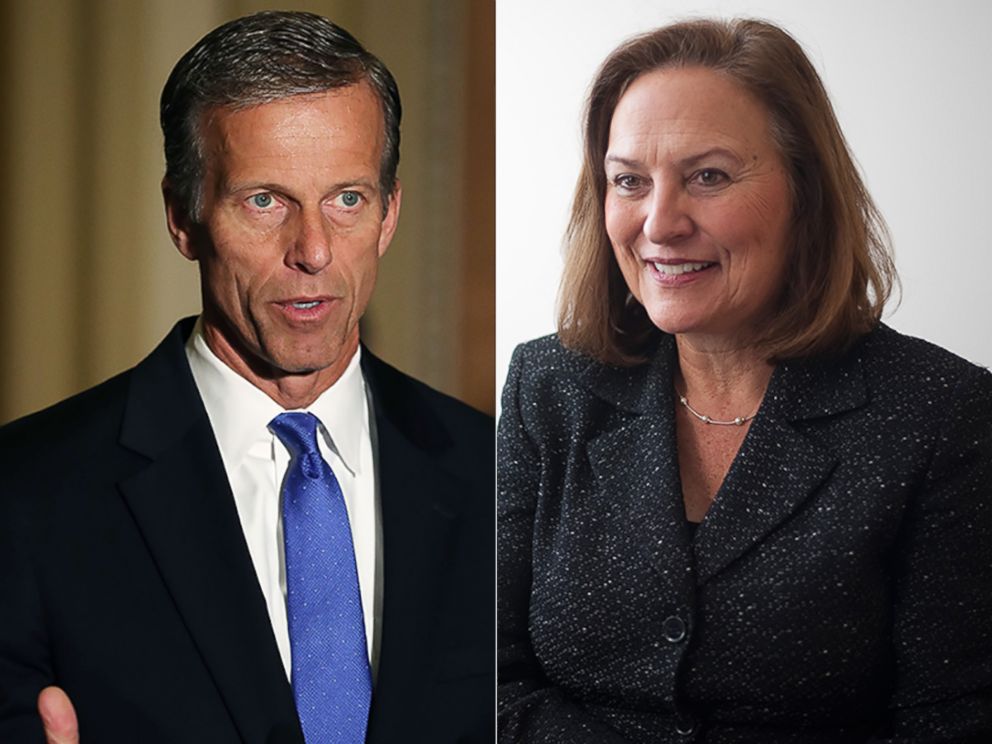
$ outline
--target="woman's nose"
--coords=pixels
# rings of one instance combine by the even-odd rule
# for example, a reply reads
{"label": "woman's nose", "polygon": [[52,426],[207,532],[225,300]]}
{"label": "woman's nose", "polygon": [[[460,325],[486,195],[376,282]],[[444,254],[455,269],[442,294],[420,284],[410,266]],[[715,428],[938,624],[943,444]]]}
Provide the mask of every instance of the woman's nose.
{"label": "woman's nose", "polygon": [[653,244],[661,245],[677,241],[686,237],[692,233],[694,225],[688,211],[687,194],[675,183],[663,183],[655,186],[645,203],[647,211],[642,227],[645,237]]}

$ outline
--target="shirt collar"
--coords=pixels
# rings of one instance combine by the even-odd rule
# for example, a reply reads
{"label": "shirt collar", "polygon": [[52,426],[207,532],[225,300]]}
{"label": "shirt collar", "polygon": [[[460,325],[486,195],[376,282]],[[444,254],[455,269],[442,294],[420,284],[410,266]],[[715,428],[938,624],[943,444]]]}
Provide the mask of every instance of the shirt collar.
{"label": "shirt collar", "polygon": [[[284,410],[278,403],[222,362],[207,345],[202,328],[202,318],[198,318],[186,345],[186,353],[193,376],[206,409],[226,467],[232,469],[238,466],[254,446],[260,443],[271,444],[273,437],[267,427],[270,421]],[[369,437],[368,408],[364,379],[361,372],[359,347],[341,377],[305,410],[311,412],[321,421],[325,443],[338,454],[346,467],[355,475],[361,472],[360,444],[362,436]]]}

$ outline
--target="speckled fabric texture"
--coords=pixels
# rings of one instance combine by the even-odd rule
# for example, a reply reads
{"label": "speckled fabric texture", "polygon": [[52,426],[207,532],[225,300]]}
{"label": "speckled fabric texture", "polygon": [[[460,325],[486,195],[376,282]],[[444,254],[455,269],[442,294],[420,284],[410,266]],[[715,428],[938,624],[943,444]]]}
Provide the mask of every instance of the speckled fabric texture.
{"label": "speckled fabric texture", "polygon": [[685,522],[675,442],[672,373],[676,362],[673,338],[662,337],[650,363],[629,369],[608,368],[562,348],[553,336],[522,345],[515,352],[504,392],[498,442],[500,743],[596,744],[701,742],[715,744],[992,742],[992,374],[938,348],[881,326],[841,359],[779,365],[757,416],[705,520],[693,539]]}

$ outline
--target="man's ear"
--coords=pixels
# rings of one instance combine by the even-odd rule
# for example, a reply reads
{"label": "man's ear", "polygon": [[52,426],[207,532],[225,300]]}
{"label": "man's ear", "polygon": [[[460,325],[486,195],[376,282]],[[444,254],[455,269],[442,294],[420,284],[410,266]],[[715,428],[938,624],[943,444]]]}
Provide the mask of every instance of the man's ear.
{"label": "man's ear", "polygon": [[378,246],[378,252],[379,258],[383,256],[388,248],[396,229],[401,205],[402,191],[400,181],[396,179],[394,190],[391,196],[381,225]]}
{"label": "man's ear", "polygon": [[174,244],[182,255],[189,260],[196,261],[199,257],[193,238],[193,231],[194,223],[188,212],[187,205],[181,202],[167,177],[162,180],[162,190],[169,234]]}

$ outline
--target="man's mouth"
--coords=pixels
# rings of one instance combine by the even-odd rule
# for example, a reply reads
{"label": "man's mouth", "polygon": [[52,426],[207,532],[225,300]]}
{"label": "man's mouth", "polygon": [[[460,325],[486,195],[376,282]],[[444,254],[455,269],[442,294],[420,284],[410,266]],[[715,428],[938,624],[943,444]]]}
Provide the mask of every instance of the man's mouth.
{"label": "man's mouth", "polygon": [[284,300],[277,301],[276,305],[280,308],[285,317],[294,322],[300,322],[311,323],[325,318],[333,305],[335,298],[328,296],[320,296],[318,297],[308,297],[288,298]]}

